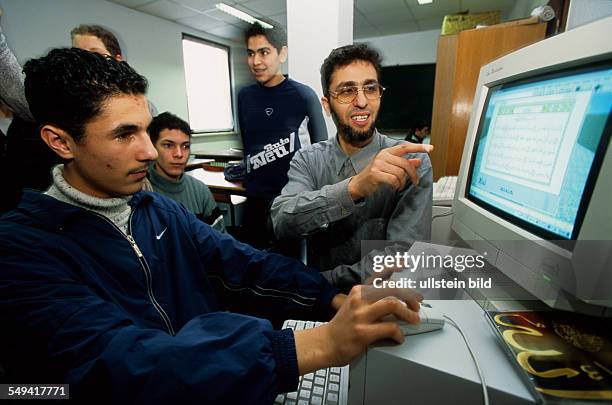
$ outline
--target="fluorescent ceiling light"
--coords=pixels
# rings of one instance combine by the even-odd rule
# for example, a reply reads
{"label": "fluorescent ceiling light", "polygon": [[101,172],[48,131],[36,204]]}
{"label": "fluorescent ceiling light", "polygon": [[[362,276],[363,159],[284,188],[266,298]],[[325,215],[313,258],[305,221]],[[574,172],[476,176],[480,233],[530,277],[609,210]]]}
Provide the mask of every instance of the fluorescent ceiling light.
{"label": "fluorescent ceiling light", "polygon": [[418,4],[421,5],[430,4],[434,1],[432,0],[417,0]]}
{"label": "fluorescent ceiling light", "polygon": [[258,23],[265,28],[270,30],[273,26],[250,15],[242,11],[232,7],[224,3],[216,3],[216,8],[241,20],[250,24]]}

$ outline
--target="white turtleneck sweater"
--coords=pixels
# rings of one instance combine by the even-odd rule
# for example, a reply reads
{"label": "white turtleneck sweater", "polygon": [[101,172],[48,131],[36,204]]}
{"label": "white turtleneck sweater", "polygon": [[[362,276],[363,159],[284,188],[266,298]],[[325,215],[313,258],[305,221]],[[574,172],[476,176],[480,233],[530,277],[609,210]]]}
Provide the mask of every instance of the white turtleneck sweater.
{"label": "white turtleneck sweater", "polygon": [[71,186],[65,179],[63,175],[63,165],[57,165],[52,169],[53,182],[49,189],[44,193],[60,201],[74,205],[97,213],[107,218],[111,221],[120,229],[127,234],[128,221],[131,211],[131,207],[128,203],[132,196],[128,196],[113,198],[100,198],[91,196],[84,193]]}

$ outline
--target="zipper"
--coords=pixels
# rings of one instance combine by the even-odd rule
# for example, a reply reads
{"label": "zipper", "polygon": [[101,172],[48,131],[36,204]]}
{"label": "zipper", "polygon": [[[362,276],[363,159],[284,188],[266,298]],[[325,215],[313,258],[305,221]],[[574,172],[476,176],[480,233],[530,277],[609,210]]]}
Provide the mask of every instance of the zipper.
{"label": "zipper", "polygon": [[154,296],[152,286],[152,274],[144,256],[138,246],[131,233],[131,222],[133,213],[132,209],[128,221],[128,231],[126,235],[110,220],[106,217],[93,211],[90,212],[100,217],[113,226],[130,244],[138,259],[145,276],[147,291],[150,301],[162,319],[170,335],[175,337],[175,332],[173,328],[169,317],[165,311],[157,301]]}

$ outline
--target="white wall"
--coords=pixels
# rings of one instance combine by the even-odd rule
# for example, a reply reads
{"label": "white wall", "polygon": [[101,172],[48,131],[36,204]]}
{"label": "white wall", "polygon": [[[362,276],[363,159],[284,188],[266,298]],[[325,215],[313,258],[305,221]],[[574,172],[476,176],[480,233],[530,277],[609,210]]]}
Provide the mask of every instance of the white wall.
{"label": "white wall", "polygon": [[596,20],[612,15],[612,1],[608,0],[572,0],[570,3],[566,30],[569,30]]}
{"label": "white wall", "polygon": [[354,42],[367,42],[379,50],[382,54],[384,58],[383,65],[387,66],[421,64],[436,63],[437,40],[440,34],[440,29],[424,31],[419,32],[393,35],[359,39]]}
{"label": "white wall", "polygon": [[[243,45],[219,38],[194,29],[102,0],[0,0],[0,6],[4,11],[1,21],[8,43],[20,62],[43,55],[51,48],[62,46],[70,46],[70,30],[80,24],[99,24],[109,28],[118,34],[125,58],[137,71],[149,79],[149,89],[148,96],[160,112],[170,111],[185,119],[188,118],[181,41],[183,32],[202,38],[211,40],[231,47],[232,61],[232,68],[234,75],[235,101],[238,89],[252,78],[246,66],[245,52]],[[199,137],[194,139],[194,148],[218,149],[240,145],[239,136],[234,135]]]}
{"label": "white wall", "polygon": [[[287,1],[288,36],[289,46],[289,69],[290,77],[312,88],[320,99],[322,94],[320,69],[323,61],[333,49],[353,43],[353,0],[311,0],[307,1]],[[334,137],[337,131],[331,116],[323,112],[329,138]],[[316,21],[317,30],[312,31],[312,24],[304,24],[303,21]]]}

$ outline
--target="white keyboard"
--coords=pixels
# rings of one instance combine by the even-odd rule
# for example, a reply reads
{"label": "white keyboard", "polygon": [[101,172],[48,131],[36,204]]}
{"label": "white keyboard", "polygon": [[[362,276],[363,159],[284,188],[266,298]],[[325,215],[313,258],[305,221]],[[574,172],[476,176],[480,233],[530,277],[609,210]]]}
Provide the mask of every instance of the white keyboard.
{"label": "white keyboard", "polygon": [[[303,405],[312,404],[316,405],[325,404],[331,404],[346,405],[348,401],[349,366],[342,367],[331,367],[327,369],[318,370],[300,377],[297,391],[278,395],[274,404],[292,404]],[[316,327],[321,325],[321,322],[290,320],[286,320],[283,325],[283,328],[289,328],[295,330],[302,330]]]}
{"label": "white keyboard", "polygon": [[454,198],[457,181],[457,176],[448,176],[440,178],[437,182],[433,184],[433,205],[440,206],[451,206]]}

